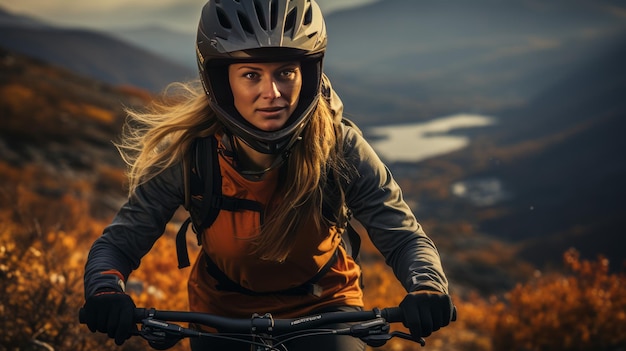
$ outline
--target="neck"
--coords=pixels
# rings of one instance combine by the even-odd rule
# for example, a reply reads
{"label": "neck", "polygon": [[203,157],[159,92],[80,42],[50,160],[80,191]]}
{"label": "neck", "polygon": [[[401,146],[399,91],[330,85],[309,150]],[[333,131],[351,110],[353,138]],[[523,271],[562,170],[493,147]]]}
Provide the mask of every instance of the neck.
{"label": "neck", "polygon": [[263,172],[272,166],[277,156],[272,154],[266,154],[256,151],[244,142],[235,137],[234,140],[238,163],[239,168],[245,171],[258,172]]}

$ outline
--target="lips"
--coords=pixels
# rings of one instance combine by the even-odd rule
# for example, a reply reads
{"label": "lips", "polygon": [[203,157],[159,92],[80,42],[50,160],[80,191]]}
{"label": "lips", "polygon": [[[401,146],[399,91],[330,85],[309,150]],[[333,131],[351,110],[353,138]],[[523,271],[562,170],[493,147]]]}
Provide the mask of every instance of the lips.
{"label": "lips", "polygon": [[257,112],[262,118],[273,119],[279,119],[283,116],[283,112],[287,110],[287,108],[278,106],[278,107],[257,108]]}
{"label": "lips", "polygon": [[276,107],[258,108],[257,110],[261,112],[265,112],[269,113],[282,111],[282,110],[286,108],[287,107],[282,107],[278,106]]}

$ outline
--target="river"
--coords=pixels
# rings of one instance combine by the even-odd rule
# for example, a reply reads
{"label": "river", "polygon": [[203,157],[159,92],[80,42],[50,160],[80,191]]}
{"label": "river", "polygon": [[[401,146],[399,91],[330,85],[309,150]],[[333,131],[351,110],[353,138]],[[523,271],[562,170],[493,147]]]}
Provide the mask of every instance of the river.
{"label": "river", "polygon": [[464,148],[470,143],[470,137],[458,134],[449,134],[453,131],[492,125],[496,123],[495,118],[482,115],[461,113],[434,119],[430,121],[407,124],[373,127],[366,129],[368,136],[375,137],[369,142],[383,160],[387,162],[416,162],[448,153]]}

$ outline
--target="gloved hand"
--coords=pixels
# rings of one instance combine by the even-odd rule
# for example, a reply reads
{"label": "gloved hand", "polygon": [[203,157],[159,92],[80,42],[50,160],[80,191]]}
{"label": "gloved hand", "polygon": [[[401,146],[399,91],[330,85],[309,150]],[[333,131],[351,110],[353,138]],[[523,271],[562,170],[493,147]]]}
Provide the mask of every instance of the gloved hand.
{"label": "gloved hand", "polygon": [[439,330],[440,328],[448,325],[452,319],[454,306],[449,295],[435,292],[420,291],[407,294],[399,306],[402,310],[405,318],[403,325],[409,329],[414,340],[418,340],[422,337],[427,337],[433,332]]}
{"label": "gloved hand", "polygon": [[133,320],[135,305],[131,297],[123,292],[115,291],[100,291],[87,298],[84,308],[85,323],[92,332],[98,331],[107,334],[110,338],[114,338],[117,345],[122,345],[132,334],[137,327]]}

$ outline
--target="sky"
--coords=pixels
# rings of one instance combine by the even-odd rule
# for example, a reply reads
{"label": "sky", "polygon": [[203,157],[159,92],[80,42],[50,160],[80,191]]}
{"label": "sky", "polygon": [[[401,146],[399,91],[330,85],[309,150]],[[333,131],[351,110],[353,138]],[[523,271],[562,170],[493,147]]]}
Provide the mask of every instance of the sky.
{"label": "sky", "polygon": [[[164,26],[170,29],[185,32],[195,32],[199,11],[207,0],[135,0],[131,1],[123,0],[90,1],[80,0],[0,0],[0,7],[16,14],[31,16],[52,24],[73,27],[100,29],[141,27],[145,25],[157,25]],[[322,10],[326,14],[339,10],[370,3],[377,0],[317,0]]]}

